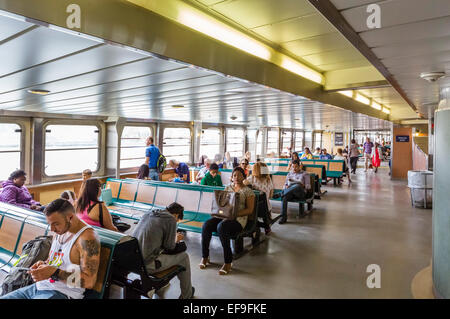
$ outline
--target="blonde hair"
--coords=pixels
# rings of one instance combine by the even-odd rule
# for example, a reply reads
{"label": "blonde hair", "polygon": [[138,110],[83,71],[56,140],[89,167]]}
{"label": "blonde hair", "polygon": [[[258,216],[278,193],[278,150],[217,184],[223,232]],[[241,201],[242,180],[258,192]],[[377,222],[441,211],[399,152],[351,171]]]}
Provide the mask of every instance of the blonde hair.
{"label": "blonde hair", "polygon": [[258,162],[254,164],[252,168],[252,176],[253,176],[259,179],[265,179],[270,178],[269,170],[267,164],[262,162]]}

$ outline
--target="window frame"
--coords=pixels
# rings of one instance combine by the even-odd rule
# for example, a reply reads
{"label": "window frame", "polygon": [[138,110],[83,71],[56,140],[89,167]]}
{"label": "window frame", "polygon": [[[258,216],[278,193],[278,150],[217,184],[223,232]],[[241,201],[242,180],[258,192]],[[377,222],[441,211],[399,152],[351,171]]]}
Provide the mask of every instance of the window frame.
{"label": "window frame", "polygon": [[[203,125],[202,126],[202,135],[204,134],[203,131],[208,130],[215,130],[219,131],[219,143],[217,144],[219,148],[219,152],[217,154],[222,154],[223,148],[223,131],[222,127],[218,126],[214,126],[208,125],[209,126]],[[206,154],[200,154],[202,153],[201,150],[202,143],[201,142],[201,136],[200,138],[199,155],[208,155]],[[215,154],[209,159],[214,159],[214,157],[216,154]],[[194,162],[198,161],[198,159],[194,159]],[[214,144],[204,144],[207,145],[216,145]]]}
{"label": "window frame", "polygon": [[[121,158],[122,154],[122,140],[123,130],[127,127],[142,127],[149,128],[151,133],[151,135],[154,139],[155,145],[159,144],[157,139],[156,136],[156,129],[155,125],[147,123],[126,123],[123,125],[123,129],[120,138],[121,144],[120,142],[119,164],[121,160],[126,160],[128,159],[123,159]],[[128,167],[124,168],[120,165],[120,172],[123,173],[128,173],[137,172],[139,168],[138,166],[134,167]],[[138,148],[136,147],[125,147],[128,148]],[[144,163],[145,161],[145,153],[144,155]]]}
{"label": "window frame", "polygon": [[[26,149],[25,150],[26,145],[25,125],[23,122],[15,120],[10,120],[6,118],[0,120],[0,124],[11,124],[18,125],[21,131],[20,133],[20,137],[19,141],[20,141],[19,149],[20,157],[19,155],[20,161],[20,169],[27,171],[25,167]],[[0,153],[15,153],[18,151],[0,151]],[[28,178],[27,181],[28,183]]]}
{"label": "window frame", "polygon": [[186,164],[192,165],[193,163],[193,156],[194,148],[193,150],[194,145],[193,140],[193,127],[188,125],[176,124],[171,124],[161,123],[160,130],[160,138],[159,136],[160,141],[160,145],[159,147],[162,154],[168,158],[170,157],[164,154],[165,151],[164,148],[165,148],[164,141],[164,135],[165,129],[170,128],[185,128],[189,129],[190,133],[190,137],[189,158],[189,162]]}
{"label": "window frame", "polygon": [[[102,142],[105,135],[103,127],[99,121],[65,120],[59,119],[57,120],[48,120],[43,123],[42,128],[42,144],[41,155],[42,161],[41,166],[42,182],[45,182],[53,180],[68,179],[77,179],[81,178],[81,172],[77,173],[73,173],[56,175],[47,175],[45,171],[46,150],[46,133],[48,126],[66,126],[70,125],[75,126],[96,126],[99,132],[97,139],[97,147],[98,151],[97,158],[97,167],[95,171],[92,170],[93,176],[97,175],[101,172],[103,168],[103,164],[102,159],[105,151],[104,149],[106,145]],[[75,148],[71,149],[60,149],[63,150],[75,150],[94,149],[92,148]],[[59,149],[51,150],[49,151],[54,151]],[[34,155],[37,156],[36,152]]]}
{"label": "window frame", "polygon": [[[245,128],[245,127],[238,126],[232,127],[234,126],[227,126],[229,127],[225,127],[225,151],[224,155],[226,152],[230,152],[228,148],[228,131],[231,130],[242,130],[243,134],[242,149],[242,155],[238,156],[236,156],[234,157],[240,158],[244,156],[245,156],[246,148],[246,140],[247,132]],[[231,144],[234,145],[238,145],[236,144]],[[232,157],[234,156],[230,154]]]}
{"label": "window frame", "polygon": [[280,142],[280,130],[279,128],[275,128],[271,127],[273,128],[267,128],[266,133],[266,151],[265,149],[266,155],[270,154],[271,151],[269,149],[269,134],[272,130],[273,131],[277,133],[277,140],[276,138],[277,143],[277,147],[275,151],[275,155],[278,156],[280,156],[280,144],[283,144],[281,143]]}
{"label": "window frame", "polygon": [[[293,136],[294,134],[293,143],[293,147],[295,152],[300,152],[304,150],[305,144],[305,131],[301,130],[295,130]],[[297,134],[301,134],[302,136],[302,144],[299,149],[297,149],[296,144]]]}

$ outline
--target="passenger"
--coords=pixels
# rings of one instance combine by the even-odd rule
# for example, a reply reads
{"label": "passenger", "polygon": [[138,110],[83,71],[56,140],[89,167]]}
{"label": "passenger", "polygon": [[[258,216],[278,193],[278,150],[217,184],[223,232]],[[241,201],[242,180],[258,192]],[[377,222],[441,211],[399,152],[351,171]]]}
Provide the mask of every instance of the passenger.
{"label": "passenger", "polygon": [[358,146],[355,139],[353,139],[352,138],[351,143],[349,150],[350,164],[351,169],[351,173],[356,174],[357,164],[357,162],[359,158],[360,152],[358,148]]}
{"label": "passenger", "polygon": [[75,205],[76,200],[76,196],[74,192],[70,190],[65,190],[60,196],[60,198],[67,200],[73,205]]}
{"label": "passenger", "polygon": [[292,155],[291,160],[289,162],[288,169],[286,170],[291,171],[292,169],[292,162],[296,160],[299,160],[300,159],[299,156],[298,152],[293,152]]}
{"label": "passenger", "polygon": [[243,184],[246,177],[244,170],[237,166],[233,171],[232,176],[232,184],[225,188],[226,191],[235,192],[239,192],[239,210],[237,220],[228,220],[212,217],[203,224],[202,233],[202,259],[199,265],[200,269],[205,269],[210,262],[209,257],[209,247],[213,231],[214,232],[218,232],[223,249],[224,255],[224,264],[219,271],[219,275],[227,275],[231,270],[233,257],[230,245],[230,240],[241,232],[246,227],[248,216],[252,214],[254,210],[254,194],[252,190]]}
{"label": "passenger", "polygon": [[233,169],[239,165],[236,157],[231,157],[230,153],[228,152],[225,153],[224,163],[223,163],[227,169]]}
{"label": "passenger", "polygon": [[[254,189],[265,193],[266,196],[268,212],[266,216],[263,220],[266,235],[270,233],[271,231],[270,225],[271,221],[271,215],[272,207],[270,201],[273,195],[274,186],[271,178],[267,164],[262,162],[258,162],[253,165],[252,171],[252,175],[247,178],[244,182],[245,185],[250,186]],[[298,153],[297,156],[298,159]]]}
{"label": "passenger", "polygon": [[[320,160],[332,160],[333,158],[331,154],[328,154],[326,149],[324,148],[322,151],[322,155],[319,156]],[[341,151],[342,153],[342,148]]]}
{"label": "passenger", "polygon": [[372,163],[375,174],[378,170],[378,166],[379,168],[381,163],[380,155],[382,151],[381,150],[380,143],[379,145],[376,141],[375,144],[375,146],[373,147],[371,155],[372,159]]}
{"label": "passenger", "polygon": [[239,168],[240,166],[244,171],[245,175],[248,176],[249,172],[249,161],[245,158],[243,158],[240,162]]}
{"label": "passenger", "polygon": [[[178,174],[179,178],[181,178],[183,182],[188,183],[190,183],[190,175],[189,166],[185,163],[179,162],[173,159],[169,161],[169,166],[175,169],[176,174]],[[176,179],[172,179],[170,181],[172,182]]]}
{"label": "passenger", "polygon": [[[48,223],[52,232],[56,233],[53,239],[48,258],[44,261],[39,261],[32,265],[29,272],[34,280],[33,284],[14,291],[0,298],[3,299],[82,299],[84,296],[85,289],[92,289],[96,282],[100,259],[100,243],[94,229],[87,225],[76,216],[74,208],[68,201],[60,198],[52,202],[45,208],[44,213]],[[79,278],[75,278],[69,287],[67,281],[72,274],[74,269],[79,269]]]}
{"label": "passenger", "polygon": [[32,196],[25,185],[26,179],[26,175],[25,171],[21,170],[17,170],[12,172],[8,179],[2,183],[2,190],[0,194],[0,202],[5,202],[17,206],[37,211],[43,211],[45,207],[38,202],[33,200]]}
{"label": "passenger", "polygon": [[368,138],[367,136],[366,141],[363,146],[364,155],[365,163],[365,171],[366,173],[369,167],[369,163],[371,163],[372,156],[371,155],[372,153],[373,143],[371,142],[369,136]]}
{"label": "passenger", "polygon": [[201,155],[199,159],[198,166],[199,167],[203,167],[205,165],[205,161],[208,157],[205,155]]}
{"label": "passenger", "polygon": [[307,191],[311,189],[310,180],[310,175],[303,170],[303,164],[300,163],[300,161],[293,161],[293,171],[288,173],[284,187],[283,192],[272,197],[277,198],[282,197],[282,207],[281,218],[278,224],[283,224],[287,222],[287,214],[288,202],[294,200],[305,200]]}
{"label": "passenger", "polygon": [[93,173],[92,172],[90,169],[85,169],[84,171],[83,169],[82,176],[83,181],[85,181],[91,178],[92,178]]}
{"label": "passenger", "polygon": [[313,157],[311,153],[309,148],[307,147],[304,148],[304,151],[303,155],[299,158],[302,159],[313,159]]}
{"label": "passenger", "polygon": [[212,161],[211,160],[207,158],[205,161],[205,166],[202,168],[201,168],[196,177],[195,180],[200,183],[201,181],[206,175],[209,172]]}
{"label": "passenger", "polygon": [[322,154],[321,149],[322,148],[318,147],[315,149],[315,153],[314,151],[313,156],[320,156]]}
{"label": "passenger", "polygon": [[159,158],[161,154],[159,148],[154,145],[154,141],[153,137],[148,137],[146,140],[146,158],[145,162],[149,167],[149,178],[152,180],[159,181],[160,178],[158,170],[158,164]]}
{"label": "passenger", "polygon": [[252,152],[248,151],[244,154],[246,155],[244,156],[246,160],[247,158],[248,162],[251,162],[252,161],[251,157],[251,153]]}
{"label": "passenger", "polygon": [[337,151],[337,155],[335,155],[334,160],[343,160],[344,162],[344,171],[346,174],[348,178],[348,182],[349,184],[352,182],[351,179],[348,162],[349,162],[348,156],[344,156],[342,148],[338,148]]}
{"label": "passenger", "polygon": [[99,179],[90,179],[85,181],[80,192],[80,196],[76,204],[76,210],[78,218],[82,220],[86,223],[90,225],[105,228],[114,231],[118,231],[118,229],[114,226],[112,218],[105,204],[97,199],[101,196],[101,185]]}
{"label": "passenger", "polygon": [[180,286],[181,292],[180,299],[188,299],[193,298],[195,290],[191,283],[191,276],[189,256],[186,251],[186,247],[183,241],[184,237],[181,233],[177,233],[177,222],[183,219],[184,207],[177,203],[172,203],[165,209],[154,209],[143,215],[135,229],[132,236],[138,240],[146,266],[148,272],[151,273],[161,272],[176,265],[183,266],[186,270],[177,275],[180,282]]}
{"label": "passenger", "polygon": [[216,154],[214,158],[213,163],[217,164],[220,170],[220,168],[223,168],[223,164],[222,159],[224,157],[219,154]]}
{"label": "passenger", "polygon": [[218,165],[216,163],[212,163],[209,170],[201,181],[201,185],[214,186],[218,186],[222,187],[223,186],[222,182],[221,177],[218,173],[219,169]]}
{"label": "passenger", "polygon": [[146,180],[150,179],[149,178],[149,174],[150,170],[148,165],[146,164],[142,164],[139,169],[137,176],[137,179]]}

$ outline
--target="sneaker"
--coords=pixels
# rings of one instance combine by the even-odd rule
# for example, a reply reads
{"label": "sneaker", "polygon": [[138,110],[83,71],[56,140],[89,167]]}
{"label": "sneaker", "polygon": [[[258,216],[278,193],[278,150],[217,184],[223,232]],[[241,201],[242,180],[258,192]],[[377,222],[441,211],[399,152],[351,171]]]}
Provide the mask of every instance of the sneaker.
{"label": "sneaker", "polygon": [[265,230],[265,235],[267,235],[271,233],[271,227],[266,227]]}
{"label": "sneaker", "polygon": [[[192,287],[192,293],[190,298],[185,298],[188,299],[193,299],[194,297],[195,289],[196,288]],[[178,299],[185,299],[181,297],[183,296],[182,295],[180,295]]]}
{"label": "sneaker", "polygon": [[287,222],[287,218],[281,218],[279,221],[280,226],[281,224],[285,224]]}

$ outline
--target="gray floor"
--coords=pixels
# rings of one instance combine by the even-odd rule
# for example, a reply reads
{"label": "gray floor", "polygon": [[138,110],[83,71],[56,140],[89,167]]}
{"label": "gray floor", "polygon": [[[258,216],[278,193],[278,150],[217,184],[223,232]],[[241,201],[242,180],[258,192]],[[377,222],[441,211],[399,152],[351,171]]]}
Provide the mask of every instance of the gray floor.
{"label": "gray floor", "polygon": [[[412,208],[410,204],[409,191],[404,181],[390,181],[386,167],[381,169],[377,175],[372,172],[364,173],[361,168],[354,177],[352,185],[348,186],[346,180],[341,187],[326,186],[328,193],[320,200],[315,200],[315,209],[312,215],[301,219],[295,218],[296,208],[294,204],[290,209],[290,218],[287,225],[273,225],[273,232],[265,242],[234,262],[232,272],[227,276],[219,276],[218,271],[223,262],[220,242],[214,238],[211,244],[211,261],[217,263],[202,271],[197,266],[201,258],[200,235],[189,233],[186,240],[191,259],[192,279],[197,298],[231,298],[235,299],[250,298],[412,298],[411,289],[411,282],[415,274],[430,264],[431,254],[431,223],[432,211]],[[366,284],[366,279],[370,274],[365,271],[369,264],[378,264],[381,268],[381,289],[369,289]],[[178,280],[174,279],[164,295],[165,298],[177,298],[179,294]],[[275,209],[280,210],[280,203],[274,203]]]}

